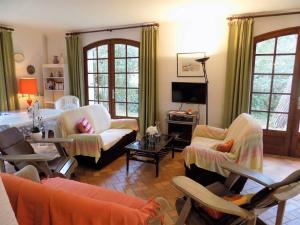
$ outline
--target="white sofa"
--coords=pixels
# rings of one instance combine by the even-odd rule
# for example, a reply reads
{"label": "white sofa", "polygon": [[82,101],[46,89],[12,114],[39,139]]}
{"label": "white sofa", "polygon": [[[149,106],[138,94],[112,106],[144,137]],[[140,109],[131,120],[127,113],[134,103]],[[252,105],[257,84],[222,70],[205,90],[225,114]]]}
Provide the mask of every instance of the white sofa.
{"label": "white sofa", "polygon": [[[198,125],[195,129],[192,138],[191,145],[186,147],[184,151],[185,157],[186,175],[196,180],[200,183],[204,182],[205,185],[217,181],[213,178],[217,176],[226,177],[230,173],[221,166],[222,162],[227,161],[245,166],[246,167],[261,172],[263,164],[263,133],[261,127],[249,114],[243,113],[234,120],[228,129],[224,129],[202,125]],[[216,145],[227,141],[230,140],[235,140],[230,152],[221,152],[216,150]]]}
{"label": "white sofa", "polygon": [[[123,150],[124,146],[135,140],[138,127],[138,122],[134,119],[112,119],[106,108],[101,103],[96,105],[90,105],[63,112],[60,116],[58,122],[58,128],[62,137],[69,137],[74,139],[73,143],[65,146],[67,153],[71,156],[82,156],[94,158],[94,163],[99,164],[97,168],[103,167],[102,164],[108,164],[107,160],[112,161],[124,152]],[[95,133],[91,134],[79,133],[76,127],[76,125],[84,116],[90,123],[95,131]],[[105,154],[107,159],[102,159]],[[120,146],[120,141],[123,144]],[[109,152],[113,150],[111,154]]]}

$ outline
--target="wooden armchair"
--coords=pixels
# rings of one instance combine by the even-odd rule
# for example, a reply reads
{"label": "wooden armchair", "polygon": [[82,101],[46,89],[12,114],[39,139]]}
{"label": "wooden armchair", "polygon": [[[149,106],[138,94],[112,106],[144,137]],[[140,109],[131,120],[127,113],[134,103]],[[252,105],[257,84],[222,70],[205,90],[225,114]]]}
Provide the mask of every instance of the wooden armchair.
{"label": "wooden armchair", "polygon": [[44,173],[47,177],[60,176],[64,177],[69,178],[74,171],[78,164],[77,163],[76,159],[72,157],[68,157],[62,146],[64,144],[71,143],[73,140],[69,138],[56,138],[46,139],[32,140],[31,143],[53,143],[60,155],[60,157],[50,156],[35,153],[33,148],[29,142],[25,140],[23,134],[16,128],[10,128],[0,132],[0,171],[5,172],[5,167],[4,160],[13,164],[16,170],[20,170],[27,165],[33,165],[39,169],[39,171]]}
{"label": "wooden armchair", "polygon": [[[186,177],[182,176],[174,177],[173,182],[174,186],[184,194],[185,198],[178,198],[176,202],[176,207],[179,214],[179,218],[176,225],[190,224],[197,225],[215,225],[220,224],[224,225],[243,224],[253,225],[258,224],[266,224],[258,218],[258,215],[272,207],[278,205],[276,221],[276,225],[281,225],[282,223],[286,201],[300,193],[300,170],[296,171],[280,182],[275,183],[269,178],[261,173],[230,163],[223,163],[223,168],[231,172],[224,185],[218,182],[205,187]],[[264,188],[252,196],[249,202],[239,206],[223,198],[225,195],[232,194],[231,188],[239,177],[245,177],[254,181],[264,186]],[[205,209],[208,208],[222,213],[221,217],[217,219],[210,217]]]}

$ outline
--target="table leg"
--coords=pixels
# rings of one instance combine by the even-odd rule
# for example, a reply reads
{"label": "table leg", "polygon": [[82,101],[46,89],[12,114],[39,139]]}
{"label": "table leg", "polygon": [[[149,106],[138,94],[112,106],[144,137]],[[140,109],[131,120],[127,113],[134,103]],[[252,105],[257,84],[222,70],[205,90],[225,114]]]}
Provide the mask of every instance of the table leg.
{"label": "table leg", "polygon": [[127,152],[126,157],[126,173],[128,176],[129,168],[129,164],[130,150],[126,149],[126,154]]}
{"label": "table leg", "polygon": [[155,158],[156,172],[156,177],[160,176],[159,175],[159,157],[158,154]]}
{"label": "table leg", "polygon": [[175,153],[174,149],[174,145],[173,144],[171,145],[172,151],[172,160],[174,157],[174,151]]}

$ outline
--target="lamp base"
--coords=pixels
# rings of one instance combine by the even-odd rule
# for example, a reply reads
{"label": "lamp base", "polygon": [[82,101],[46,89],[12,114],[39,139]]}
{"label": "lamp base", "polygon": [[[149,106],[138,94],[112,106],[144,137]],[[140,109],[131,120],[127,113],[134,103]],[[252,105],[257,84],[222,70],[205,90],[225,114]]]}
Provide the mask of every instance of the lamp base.
{"label": "lamp base", "polygon": [[30,107],[32,103],[32,99],[30,98],[27,99],[27,103]]}

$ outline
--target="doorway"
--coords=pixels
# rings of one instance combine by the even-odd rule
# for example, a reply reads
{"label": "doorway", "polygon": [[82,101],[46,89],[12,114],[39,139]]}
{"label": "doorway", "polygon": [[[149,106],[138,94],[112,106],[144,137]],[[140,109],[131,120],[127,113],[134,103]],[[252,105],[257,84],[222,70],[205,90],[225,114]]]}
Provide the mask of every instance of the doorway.
{"label": "doorway", "polygon": [[264,141],[264,152],[274,154],[281,155],[300,156],[300,129],[299,125],[300,119],[300,67],[300,26],[276,31],[254,37],[254,44],[250,106],[250,114],[259,122],[263,129]]}

